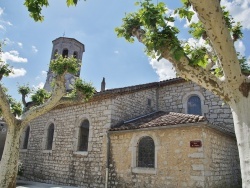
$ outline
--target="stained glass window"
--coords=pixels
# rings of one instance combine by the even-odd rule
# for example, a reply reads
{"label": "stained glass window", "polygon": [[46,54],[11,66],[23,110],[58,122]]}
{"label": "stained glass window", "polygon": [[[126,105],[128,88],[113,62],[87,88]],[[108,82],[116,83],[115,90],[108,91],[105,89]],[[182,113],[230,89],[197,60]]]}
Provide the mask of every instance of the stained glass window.
{"label": "stained glass window", "polygon": [[199,97],[197,96],[191,96],[188,100],[188,105],[187,103],[188,109],[188,114],[202,115],[201,108],[201,101]]}
{"label": "stained glass window", "polygon": [[88,120],[84,120],[81,124],[79,132],[79,137],[78,150],[81,151],[87,151],[88,149],[88,145],[89,129],[89,122]]}
{"label": "stained glass window", "polygon": [[155,160],[155,147],[153,139],[150,137],[146,136],[141,139],[140,140],[138,144],[138,149],[137,166],[139,167],[154,168]]}

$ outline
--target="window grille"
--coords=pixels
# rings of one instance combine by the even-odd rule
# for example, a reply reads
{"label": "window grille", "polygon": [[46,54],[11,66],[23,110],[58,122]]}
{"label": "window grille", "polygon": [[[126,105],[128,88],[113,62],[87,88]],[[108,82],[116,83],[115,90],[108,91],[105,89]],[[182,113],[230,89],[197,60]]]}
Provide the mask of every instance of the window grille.
{"label": "window grille", "polygon": [[155,147],[154,142],[152,138],[147,136],[148,137],[144,137],[139,141],[138,146],[138,151],[137,166],[139,167],[154,168],[155,164]]}
{"label": "window grille", "polygon": [[52,150],[53,139],[54,135],[54,124],[53,123],[49,125],[47,135],[47,145],[46,149],[48,150]]}
{"label": "window grille", "polygon": [[188,109],[188,114],[202,115],[201,106],[201,101],[199,97],[197,96],[191,96],[188,100],[188,105],[187,103]]}
{"label": "window grille", "polygon": [[88,120],[84,120],[81,124],[79,132],[79,137],[78,150],[81,151],[88,151],[88,145],[89,129],[89,122]]}
{"label": "window grille", "polygon": [[29,125],[26,129],[24,136],[23,149],[27,149],[28,145],[29,136],[30,132],[30,128]]}

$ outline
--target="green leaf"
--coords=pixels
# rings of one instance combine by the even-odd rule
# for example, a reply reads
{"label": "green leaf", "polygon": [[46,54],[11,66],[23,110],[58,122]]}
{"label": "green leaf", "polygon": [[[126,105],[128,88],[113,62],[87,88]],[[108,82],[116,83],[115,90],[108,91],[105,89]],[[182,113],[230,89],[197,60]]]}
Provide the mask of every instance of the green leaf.
{"label": "green leaf", "polygon": [[179,49],[180,50],[176,50],[174,53],[174,57],[178,62],[181,58],[182,57],[184,56],[184,52],[183,51]]}

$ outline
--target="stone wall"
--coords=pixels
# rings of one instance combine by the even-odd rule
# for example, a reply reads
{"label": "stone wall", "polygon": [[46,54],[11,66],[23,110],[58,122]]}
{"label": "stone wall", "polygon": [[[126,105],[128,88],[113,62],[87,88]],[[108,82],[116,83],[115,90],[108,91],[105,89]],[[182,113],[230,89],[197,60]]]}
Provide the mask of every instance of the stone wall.
{"label": "stone wall", "polygon": [[[223,106],[219,98],[202,88],[190,82],[185,82],[177,84],[164,86],[159,88],[153,87],[122,93],[108,97],[100,98],[93,102],[54,110],[34,120],[30,125],[31,131],[27,150],[21,150],[20,158],[24,164],[24,177],[31,180],[69,185],[75,185],[85,187],[103,187],[105,183],[106,145],[105,135],[110,126],[159,110],[178,112],[186,113],[186,99],[191,95],[195,94],[199,95],[202,100],[202,109],[205,116],[212,122],[224,124],[231,126],[232,121],[229,106]],[[110,176],[110,181],[113,187],[121,186],[126,187],[155,185],[156,188],[167,184],[169,187],[180,186],[204,185],[204,177],[199,177],[202,173],[192,169],[191,164],[195,164],[194,168],[200,168],[202,164],[207,162],[202,158],[189,158],[182,160],[191,152],[195,153],[195,151],[190,151],[185,144],[189,143],[189,139],[200,139],[201,135],[201,130],[197,128],[181,128],[180,130],[174,129],[171,134],[167,131],[157,130],[152,131],[160,141],[159,143],[168,143],[160,146],[159,152],[162,152],[158,160],[159,168],[162,171],[157,172],[157,176],[150,174],[131,173],[131,169],[129,165],[131,164],[131,151],[127,151],[134,133],[124,134],[111,138],[111,158],[113,159]],[[88,152],[77,152],[78,133],[81,122],[86,117],[90,122],[89,145]],[[54,139],[52,151],[45,150],[46,131],[50,123],[54,123],[55,127]],[[197,149],[192,148],[192,150],[197,150],[198,156],[203,154],[203,148]],[[166,145],[178,141],[176,148]],[[123,152],[123,158],[118,156]],[[145,181],[141,180],[145,177]]]}
{"label": "stone wall", "polygon": [[157,97],[156,88],[151,88],[153,89],[149,89],[122,95],[117,96],[112,99],[112,125],[114,125],[122,121],[124,121],[135,118],[139,116],[144,115],[157,110]]}
{"label": "stone wall", "polygon": [[230,136],[226,136],[222,133],[213,129],[209,128],[204,130],[203,135],[205,147],[206,154],[205,159],[206,157],[205,170],[207,187],[229,187],[233,188],[238,187],[232,185],[241,185],[240,168],[240,163],[238,153],[237,144],[235,140]]}
{"label": "stone wall", "polygon": [[183,113],[187,113],[187,98],[193,95],[198,95],[201,100],[202,109],[202,113],[207,119],[208,117],[209,122],[218,125],[224,125],[233,128],[233,121],[230,107],[224,103],[221,99],[213,94],[209,91],[192,82],[186,82],[182,83],[166,86],[160,87],[159,92],[159,109],[165,111],[169,111]]}
{"label": "stone wall", "polygon": [[[128,188],[132,187],[155,188],[161,188],[165,187],[172,188],[181,187],[185,188],[202,187],[216,188],[220,186],[229,187],[236,187],[240,177],[239,165],[238,161],[234,161],[237,157],[237,148],[235,142],[235,138],[226,136],[215,131],[212,133],[206,129],[204,124],[199,126],[179,127],[163,129],[128,131],[113,132],[110,136],[111,142],[111,153],[110,176],[110,187]],[[136,163],[136,148],[138,139],[144,136],[149,136],[154,139],[156,150],[156,160],[155,169],[139,168],[133,167],[133,163]],[[222,160],[212,161],[221,166],[210,166],[214,164],[209,162],[208,163],[211,151],[206,149],[213,143],[207,141],[204,135],[208,138],[215,136],[220,137],[222,140],[215,140],[214,147],[217,147],[217,152],[213,152],[213,159],[219,158]],[[201,148],[190,148],[190,140],[201,140],[203,145]],[[222,177],[227,180],[222,182],[216,181],[216,177],[211,177],[210,174],[217,175],[215,174],[220,173]],[[231,144],[231,149],[225,149],[222,143],[227,140],[226,144]],[[222,168],[227,171],[220,172]],[[228,155],[233,156],[234,157],[228,157]]]}
{"label": "stone wall", "polygon": [[[105,175],[105,155],[106,151],[103,148],[103,142],[107,128],[110,127],[111,113],[110,107],[111,101],[107,99],[102,101],[87,103],[89,104],[75,106],[54,110],[38,118],[30,124],[31,128],[28,149],[26,150],[21,150],[21,155],[20,157],[24,165],[24,177],[28,179],[42,182],[63,184],[68,185],[76,185],[84,187],[104,187]],[[81,121],[86,118],[90,121],[90,126],[88,152],[78,152],[76,147],[78,138],[78,132]],[[44,143],[46,132],[46,128],[52,121],[55,126],[55,130],[52,150],[44,150]]]}

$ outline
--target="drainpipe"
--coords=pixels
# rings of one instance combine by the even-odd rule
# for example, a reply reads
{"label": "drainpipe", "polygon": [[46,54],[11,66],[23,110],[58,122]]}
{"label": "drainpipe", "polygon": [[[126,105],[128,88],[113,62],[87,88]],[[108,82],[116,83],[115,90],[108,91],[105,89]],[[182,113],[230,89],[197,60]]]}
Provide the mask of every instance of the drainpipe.
{"label": "drainpipe", "polygon": [[107,131],[107,135],[106,146],[107,150],[106,151],[106,173],[105,184],[105,188],[108,188],[108,180],[109,174],[108,176],[109,172],[109,163],[110,149],[110,140],[109,131]]}

